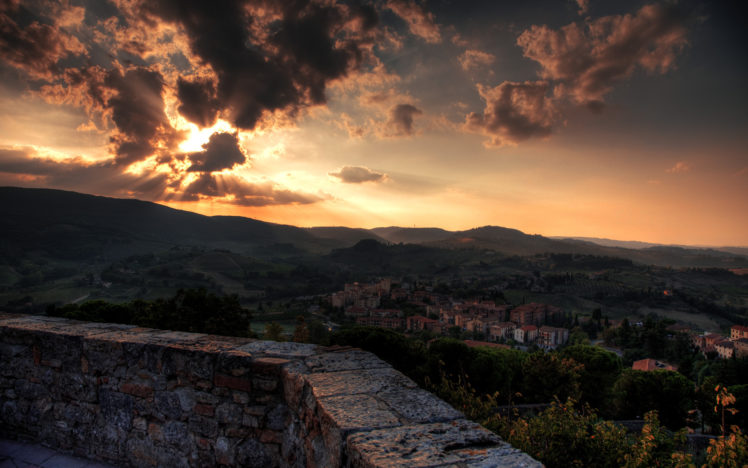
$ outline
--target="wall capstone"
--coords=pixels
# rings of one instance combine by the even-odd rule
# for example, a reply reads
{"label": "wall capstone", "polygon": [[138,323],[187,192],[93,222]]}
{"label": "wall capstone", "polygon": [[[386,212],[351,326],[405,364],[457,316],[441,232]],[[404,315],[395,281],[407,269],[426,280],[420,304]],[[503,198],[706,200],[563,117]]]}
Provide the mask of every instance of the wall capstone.
{"label": "wall capstone", "polygon": [[542,467],[540,463],[514,448],[425,390],[372,354],[361,350],[150,329],[126,325],[82,322],[50,317],[0,313],[0,434],[7,437],[31,439],[57,449],[123,466],[156,466],[187,467],[208,466],[285,467],[426,467],[449,466],[474,467]]}

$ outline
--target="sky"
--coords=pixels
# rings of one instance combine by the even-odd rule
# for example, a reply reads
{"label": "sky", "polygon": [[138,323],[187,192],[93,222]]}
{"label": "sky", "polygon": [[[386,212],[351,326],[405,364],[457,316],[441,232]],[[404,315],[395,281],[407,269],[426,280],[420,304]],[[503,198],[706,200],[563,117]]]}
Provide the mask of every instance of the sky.
{"label": "sky", "polygon": [[64,0],[11,0],[0,3],[0,185],[55,188],[114,197],[143,199],[208,215],[236,215],[298,226],[432,226],[455,230],[495,224],[545,236],[585,236],[679,244],[748,246],[748,62],[744,45],[748,40],[741,3],[736,0],[712,1],[560,0],[549,1],[389,0],[346,2],[330,0]]}

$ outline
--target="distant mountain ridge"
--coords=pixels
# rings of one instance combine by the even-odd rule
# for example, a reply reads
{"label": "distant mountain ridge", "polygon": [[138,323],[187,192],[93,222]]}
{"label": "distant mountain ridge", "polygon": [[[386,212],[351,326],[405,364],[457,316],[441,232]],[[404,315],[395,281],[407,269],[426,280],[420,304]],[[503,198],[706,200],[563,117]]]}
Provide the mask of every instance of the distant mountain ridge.
{"label": "distant mountain ridge", "polygon": [[610,240],[611,245],[601,245],[586,239],[562,239],[526,234],[516,229],[488,226],[457,232],[436,228],[379,227],[370,230],[344,227],[323,227],[305,228],[265,222],[249,218],[224,216],[206,216],[140,200],[110,198],[59,190],[0,187],[0,255],[8,257],[31,252],[66,258],[120,257],[176,245],[197,245],[231,250],[261,257],[301,254],[326,254],[333,250],[353,247],[363,240],[380,243],[417,244],[433,249],[457,249],[490,250],[509,256],[522,256],[551,253],[620,257],[641,263],[680,267],[687,266],[748,267],[748,248],[700,249],[633,243],[640,248],[623,247]]}

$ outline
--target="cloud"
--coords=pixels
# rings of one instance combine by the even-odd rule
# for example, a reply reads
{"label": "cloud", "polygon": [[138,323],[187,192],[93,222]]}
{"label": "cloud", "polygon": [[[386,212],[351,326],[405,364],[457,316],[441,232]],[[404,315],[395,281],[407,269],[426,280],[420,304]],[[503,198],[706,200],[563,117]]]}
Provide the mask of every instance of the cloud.
{"label": "cloud", "polygon": [[414,120],[416,116],[423,114],[423,111],[411,104],[398,104],[390,109],[389,117],[385,125],[385,134],[388,136],[408,136],[413,135],[415,131],[414,126]]}
{"label": "cloud", "polygon": [[[35,78],[45,78],[50,79],[60,72],[59,61],[70,56],[81,56],[86,55],[86,49],[77,38],[54,25],[40,23],[39,19],[25,8],[11,2],[0,8],[0,58],[12,65],[25,71]],[[19,26],[19,22],[30,17],[35,19],[24,27]]]}
{"label": "cloud", "polygon": [[177,83],[177,96],[180,103],[178,110],[187,120],[201,127],[210,127],[216,122],[220,108],[219,102],[216,97],[215,83],[209,79],[198,79],[194,81],[188,81],[179,76]]}
{"label": "cloud", "polygon": [[79,158],[70,158],[63,160],[52,159],[38,154],[33,148],[0,148],[0,171],[2,183],[6,184],[57,188],[113,196],[135,196],[151,200],[161,200],[169,182],[169,176],[161,172],[147,172],[140,174],[125,172],[111,161],[99,162],[89,162]]}
{"label": "cloud", "polygon": [[152,155],[158,148],[171,149],[175,147],[177,135],[165,113],[163,96],[164,84],[162,75],[157,71],[144,68],[133,68],[122,74],[117,70],[113,70],[107,74],[105,85],[117,93],[107,101],[106,106],[111,109],[111,117],[118,130],[110,139],[115,147],[115,161],[119,164],[128,165]]}
{"label": "cloud", "polygon": [[439,43],[441,40],[441,34],[438,25],[436,25],[433,13],[426,10],[424,6],[419,4],[412,0],[387,0],[386,7],[391,10],[405,21],[408,25],[411,33],[420,37],[429,43]]}
{"label": "cloud", "polygon": [[462,53],[458,58],[458,59],[463,70],[468,71],[482,67],[491,65],[495,60],[495,56],[489,53],[483,52],[479,50],[469,49]]}
{"label": "cloud", "polygon": [[195,201],[205,198],[216,197],[227,203],[245,206],[259,206],[315,203],[323,200],[322,196],[285,189],[270,182],[252,183],[239,176],[204,172],[193,178],[185,179],[184,174],[155,171],[145,171],[139,174],[123,171],[121,167],[110,161],[92,163],[78,158],[59,160],[41,156],[33,148],[0,148],[0,184],[58,188],[118,197],[136,197],[152,201],[168,201],[178,199],[185,201]]}
{"label": "cloud", "polygon": [[576,2],[579,8],[578,13],[579,15],[583,15],[586,14],[589,8],[589,4],[590,0],[576,0]]}
{"label": "cloud", "polygon": [[523,50],[525,56],[539,63],[542,68],[540,74],[542,78],[557,83],[554,92],[557,96],[568,96],[578,103],[598,110],[604,105],[604,96],[610,92],[614,83],[631,75],[636,68],[640,67],[651,73],[663,73],[675,67],[675,58],[687,43],[684,16],[672,5],[646,5],[633,14],[607,16],[587,21],[582,25],[573,22],[555,31],[547,26],[533,26],[518,37],[517,43]]}
{"label": "cloud", "polygon": [[202,198],[223,198],[225,202],[243,206],[258,206],[300,204],[309,204],[321,201],[323,199],[316,195],[276,188],[272,183],[251,183],[240,177],[232,175],[202,173],[199,177],[190,183],[182,193],[182,201],[196,201]]}
{"label": "cloud", "polygon": [[550,135],[556,112],[553,102],[547,95],[549,88],[548,82],[542,81],[533,82],[527,81],[522,83],[516,82],[505,82],[493,88],[478,85],[478,91],[487,104],[483,113],[470,113],[466,118],[465,128],[469,131],[480,133],[490,137],[487,146],[496,146],[513,145],[533,137],[545,137]]}
{"label": "cloud", "polygon": [[[265,113],[282,111],[294,116],[301,108],[326,103],[325,89],[330,82],[343,78],[359,67],[363,59],[362,34],[376,25],[375,13],[369,7],[351,8],[327,2],[260,2],[256,4],[238,0],[222,2],[216,4],[195,0],[167,0],[160,2],[144,2],[140,4],[143,13],[180,26],[185,31],[192,54],[211,69],[215,77],[215,101],[223,116],[240,129],[254,129]],[[180,100],[185,116],[193,121],[208,122],[215,107],[212,95],[205,86],[190,88],[183,80]],[[360,26],[346,28],[351,22]]]}
{"label": "cloud", "polygon": [[683,161],[677,161],[672,167],[668,168],[665,172],[670,173],[682,173],[690,171],[691,167],[687,162]]}
{"label": "cloud", "polygon": [[223,133],[213,133],[210,137],[207,143],[203,145],[204,150],[199,152],[191,153],[188,156],[192,164],[188,170],[202,172],[213,172],[231,168],[245,163],[247,158],[240,148],[237,134]]}
{"label": "cloud", "polygon": [[355,183],[376,182],[383,181],[387,176],[383,173],[375,172],[365,167],[355,166],[345,166],[337,172],[330,172],[329,175],[338,178],[345,183]]}

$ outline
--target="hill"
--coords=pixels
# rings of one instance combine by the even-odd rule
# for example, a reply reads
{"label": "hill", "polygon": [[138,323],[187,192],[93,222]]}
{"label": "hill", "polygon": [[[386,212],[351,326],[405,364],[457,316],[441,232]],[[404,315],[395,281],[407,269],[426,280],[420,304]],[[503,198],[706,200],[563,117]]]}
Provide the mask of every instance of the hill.
{"label": "hill", "polygon": [[385,227],[373,228],[370,231],[392,243],[421,243],[438,241],[446,239],[455,233],[439,228],[405,228],[393,226],[391,227]]}
{"label": "hill", "polygon": [[166,248],[177,245],[195,245],[228,249],[260,255],[299,249],[321,253],[341,245],[321,240],[305,230],[293,226],[274,224],[243,217],[219,216],[210,217],[135,199],[116,199],[58,190],[0,187],[0,229],[3,241],[0,256],[11,256],[32,252],[55,258],[82,259],[99,257],[114,258]]}
{"label": "hill", "polygon": [[249,218],[224,216],[206,216],[134,199],[117,199],[57,190],[0,187],[0,230],[3,242],[0,246],[0,257],[12,262],[29,255],[79,261],[95,259],[109,261],[136,254],[165,250],[175,246],[198,246],[202,248],[223,249],[267,259],[305,255],[324,255],[334,250],[349,247],[366,240],[395,243],[418,244],[429,248],[430,256],[438,249],[456,250],[489,250],[508,256],[528,256],[551,253],[625,258],[639,263],[664,266],[742,268],[748,267],[748,257],[739,254],[742,250],[699,249],[656,245],[634,249],[574,239],[556,239],[526,234],[516,229],[488,226],[457,232],[452,232],[437,228],[416,228],[388,227],[369,230],[340,227],[299,228],[293,226],[269,223]]}

